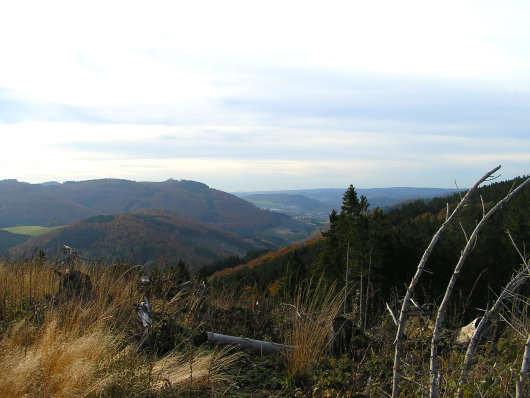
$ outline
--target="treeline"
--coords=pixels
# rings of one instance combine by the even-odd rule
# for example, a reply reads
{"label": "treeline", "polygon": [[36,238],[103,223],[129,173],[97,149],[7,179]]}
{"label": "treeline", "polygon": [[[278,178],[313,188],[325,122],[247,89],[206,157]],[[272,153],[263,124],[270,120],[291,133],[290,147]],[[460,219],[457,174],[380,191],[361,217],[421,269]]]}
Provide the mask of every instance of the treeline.
{"label": "treeline", "polygon": [[[364,196],[358,197],[354,187],[350,186],[344,194],[341,209],[330,213],[330,228],[324,234],[324,240],[292,250],[288,254],[276,256],[255,266],[241,266],[237,269],[227,270],[213,283],[239,288],[253,286],[262,291],[270,290],[280,295],[291,295],[293,287],[302,281],[323,277],[326,282],[342,288],[346,286],[358,295],[369,297],[371,305],[381,305],[404,293],[404,285],[408,284],[425,249],[436,231],[461,198],[456,194],[448,197],[414,201],[385,214],[379,210],[368,211],[368,202]],[[490,302],[509,279],[514,269],[519,266],[520,260],[506,232],[510,231],[514,240],[522,247],[529,242],[530,216],[530,188],[526,188],[520,192],[502,209],[496,213],[481,232],[472,253],[467,260],[456,288],[455,300],[462,301],[458,307],[461,312],[472,312]],[[512,180],[493,183],[478,190],[459,218],[441,237],[426,266],[426,270],[415,298],[420,302],[435,302],[442,296],[451,274],[469,235],[484,213],[524,179],[520,177]]]}
{"label": "treeline", "polygon": [[215,273],[226,269],[230,269],[237,266],[242,264],[246,264],[255,259],[269,252],[269,249],[263,249],[261,250],[252,250],[248,252],[243,256],[239,256],[235,255],[224,258],[202,266],[197,270],[197,278],[202,281],[210,277]]}

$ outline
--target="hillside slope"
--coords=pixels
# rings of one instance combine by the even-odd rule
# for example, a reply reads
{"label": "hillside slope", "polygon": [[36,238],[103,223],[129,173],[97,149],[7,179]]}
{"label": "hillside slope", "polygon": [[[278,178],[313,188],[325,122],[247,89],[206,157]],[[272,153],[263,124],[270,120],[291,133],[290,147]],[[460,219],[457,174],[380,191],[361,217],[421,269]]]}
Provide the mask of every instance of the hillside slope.
{"label": "hillside slope", "polygon": [[[414,201],[387,213],[367,214],[366,224],[357,223],[356,236],[360,248],[353,260],[359,259],[358,263],[346,261],[349,242],[356,242],[339,227],[329,230],[322,239],[284,248],[247,263],[216,272],[211,278],[217,285],[230,287],[233,291],[248,286],[255,286],[264,292],[272,286],[289,286],[290,280],[294,278],[298,280],[316,278],[322,275],[331,283],[343,288],[347,263],[351,283],[361,286],[369,286],[376,292],[381,302],[389,301],[396,288],[400,289],[408,283],[433,235],[445,220],[448,204],[450,209],[454,208],[460,199],[459,194],[446,197]],[[510,231],[511,236],[520,248],[528,246],[530,235],[530,185],[516,195],[493,216],[479,235],[455,286],[457,297],[467,297],[470,316],[477,316],[473,309],[491,299],[492,294],[497,294],[513,272],[520,264],[520,259],[506,231]],[[463,228],[469,235],[483,215],[483,202],[486,212],[524,179],[520,177],[512,180],[492,183],[478,189],[455,223],[450,226],[440,238],[427,263],[428,271],[422,278],[423,291],[416,293],[420,301],[443,296],[448,281],[466,243]]]}
{"label": "hillside slope", "polygon": [[26,235],[16,234],[6,231],[0,230],[0,255],[6,253],[9,248],[23,243],[29,239],[29,236]]}
{"label": "hillside slope", "polygon": [[169,261],[183,260],[192,267],[233,255],[243,256],[247,251],[260,247],[266,247],[263,243],[248,239],[244,239],[233,233],[227,232],[193,219],[167,212],[139,211],[126,214],[102,215],[90,218],[33,238],[11,249],[8,253],[15,258],[32,252],[37,247],[44,250],[48,257],[53,256],[63,244],[76,248],[82,256],[110,262],[120,259],[130,260],[133,255],[136,262],[156,261],[160,256],[169,256]]}
{"label": "hillside slope", "polygon": [[[285,215],[259,209],[250,203],[233,195],[210,188],[206,185],[198,182],[169,180],[162,182],[138,182],[114,179],[104,179],[58,184],[31,184],[10,180],[0,181],[0,227],[7,227],[19,225],[64,225],[101,214],[125,213],[140,210],[161,210],[183,215],[199,221],[210,223],[219,228],[249,237],[261,237],[272,238],[275,234],[268,231],[280,230],[295,234],[302,234],[311,229],[304,224],[294,220]],[[276,239],[276,243],[284,244],[287,236]]]}

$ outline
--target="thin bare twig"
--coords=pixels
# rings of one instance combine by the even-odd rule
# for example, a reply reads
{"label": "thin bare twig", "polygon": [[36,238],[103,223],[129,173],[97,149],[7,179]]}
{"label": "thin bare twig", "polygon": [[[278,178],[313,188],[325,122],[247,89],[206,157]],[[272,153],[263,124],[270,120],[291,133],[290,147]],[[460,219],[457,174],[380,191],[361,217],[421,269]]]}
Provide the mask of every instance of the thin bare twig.
{"label": "thin bare twig", "polygon": [[485,327],[499,310],[504,299],[509,296],[509,294],[517,289],[528,279],[530,275],[527,274],[525,269],[523,268],[519,273],[512,278],[503,290],[492,307],[483,316],[474,332],[467,349],[461,374],[459,384],[459,388],[457,394],[457,398],[463,398],[463,392],[462,387],[466,384],[468,373],[471,367],[472,358],[473,356],[481,334]]}
{"label": "thin bare twig", "polygon": [[388,310],[396,326],[397,324],[398,326],[398,321],[396,317],[393,312],[388,303],[385,303]]}
{"label": "thin bare twig", "polygon": [[470,241],[469,240],[469,239],[464,227],[463,226],[461,222],[459,223],[464,235],[466,242]]}
{"label": "thin bare twig", "polygon": [[519,379],[516,384],[516,398],[521,398],[525,397],[526,392],[525,383],[529,373],[530,365],[530,334],[529,334],[526,341],[524,353],[520,372]]}
{"label": "thin bare twig", "polygon": [[460,200],[462,200],[462,196],[461,191],[455,178],[454,182],[457,189],[457,190]]}
{"label": "thin bare twig", "polygon": [[506,232],[511,242],[518,254],[522,260],[523,264],[530,274],[530,268],[528,260],[526,257],[526,255],[520,251],[513,238],[509,230],[506,231]]}

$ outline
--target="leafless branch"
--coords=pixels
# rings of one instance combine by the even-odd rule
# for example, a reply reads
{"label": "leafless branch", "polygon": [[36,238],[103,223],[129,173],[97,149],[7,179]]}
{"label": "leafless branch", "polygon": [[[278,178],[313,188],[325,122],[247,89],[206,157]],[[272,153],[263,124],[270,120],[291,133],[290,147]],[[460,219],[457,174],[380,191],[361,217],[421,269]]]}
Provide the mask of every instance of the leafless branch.
{"label": "leafless branch", "polygon": [[463,226],[461,222],[459,223],[464,235],[466,242],[470,240],[469,239],[464,227]]}
{"label": "leafless branch", "polygon": [[398,321],[389,305],[387,304],[389,303],[385,303],[388,310],[396,326],[397,324],[398,326]]}
{"label": "leafless branch", "polygon": [[451,295],[461,270],[466,259],[471,251],[481,229],[494,213],[512,198],[515,194],[521,190],[530,182],[530,178],[528,178],[515,189],[509,193],[485,214],[472,233],[462,253],[449,282],[443,299],[438,310],[431,345],[430,373],[431,379],[430,398],[439,398],[439,385],[437,382],[437,359],[439,340],[441,329],[446,313]]}
{"label": "leafless branch", "polygon": [[462,196],[461,191],[455,178],[454,182],[457,189],[457,190],[460,200],[462,200]]}
{"label": "leafless branch", "polygon": [[464,361],[463,368],[461,373],[457,398],[463,398],[463,392],[462,387],[466,384],[468,373],[470,369],[473,356],[481,334],[485,327],[493,317],[497,314],[506,298],[513,292],[518,289],[521,285],[527,281],[530,276],[525,271],[524,267],[519,273],[512,277],[501,293],[492,307],[487,311],[485,313],[474,332],[470,342],[468,346]]}
{"label": "leafless branch", "polygon": [[503,314],[499,314],[499,315],[503,322],[504,322],[509,325],[514,332],[518,334],[523,338],[525,338],[526,337],[524,333],[520,331],[520,328],[515,324],[509,321]]}
{"label": "leafless branch", "polygon": [[516,398],[522,398],[526,396],[526,392],[525,383],[529,373],[530,369],[530,334],[529,334],[526,341],[524,353],[520,372],[519,379],[516,384]]}
{"label": "leafless branch", "polygon": [[404,337],[404,331],[405,323],[408,317],[410,302],[415,287],[419,281],[426,263],[433,249],[441,235],[455,218],[462,208],[466,205],[474,191],[486,180],[502,167],[498,166],[488,172],[474,184],[462,198],[459,203],[450,215],[434,235],[430,243],[426,249],[418,265],[416,272],[411,281],[405,295],[400,313],[397,331],[395,341],[395,350],[393,371],[392,398],[398,398],[400,389],[399,384],[401,377],[400,368],[401,364],[402,344]]}
{"label": "leafless branch", "polygon": [[506,232],[511,242],[521,259],[523,263],[523,265],[527,270],[530,274],[530,268],[528,260],[525,254],[520,251],[513,238],[509,230],[506,231]]}

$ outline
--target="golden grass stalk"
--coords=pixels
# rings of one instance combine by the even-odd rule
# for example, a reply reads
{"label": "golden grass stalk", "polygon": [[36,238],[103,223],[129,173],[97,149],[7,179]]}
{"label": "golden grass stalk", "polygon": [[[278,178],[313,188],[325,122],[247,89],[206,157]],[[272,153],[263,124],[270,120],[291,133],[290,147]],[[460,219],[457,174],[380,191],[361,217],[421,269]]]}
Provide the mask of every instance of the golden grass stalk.
{"label": "golden grass stalk", "polygon": [[241,357],[242,353],[231,353],[231,347],[212,351],[199,350],[191,355],[188,353],[175,351],[154,363],[152,370],[152,376],[155,381],[153,387],[155,391],[170,387],[169,388],[180,390],[190,388],[194,390],[202,388],[215,386],[217,383],[229,380],[225,372],[232,367]]}
{"label": "golden grass stalk", "polygon": [[140,333],[132,303],[141,301],[141,293],[137,291],[135,269],[121,266],[101,266],[89,267],[82,265],[76,268],[89,275],[93,285],[93,299],[86,301],[61,299],[54,304],[52,297],[58,288],[58,276],[46,265],[29,262],[22,264],[0,264],[0,315],[2,336],[0,340],[0,397],[34,397],[143,396],[169,393],[187,388],[194,390],[214,386],[225,378],[224,371],[240,358],[240,354],[230,354],[227,348],[209,353],[203,350],[180,353],[176,351],[162,359],[150,358],[138,352],[136,341],[133,337],[135,333]]}
{"label": "golden grass stalk", "polygon": [[17,322],[6,334],[0,343],[0,396],[5,397],[33,396],[76,397],[85,396],[87,391],[93,390],[93,385],[99,382],[99,375],[120,350],[120,338],[109,334],[100,322],[89,328],[82,327],[82,323],[62,325],[58,315],[49,315],[41,327],[32,326],[26,319]]}
{"label": "golden grass stalk", "polygon": [[298,286],[292,313],[292,327],[286,340],[294,346],[294,350],[286,355],[288,373],[295,378],[302,377],[308,374],[319,359],[328,353],[332,342],[332,322],[337,315],[343,303],[343,295],[335,291],[334,286],[327,288],[320,280],[313,289],[312,282]]}
{"label": "golden grass stalk", "polygon": [[0,294],[4,333],[0,341],[0,397],[47,397],[79,397],[105,389],[112,379],[108,370],[124,357],[120,354],[126,347],[123,336],[126,328],[134,328],[134,312],[131,305],[131,295],[135,281],[133,276],[119,279],[111,267],[82,268],[94,281],[95,298],[85,303],[77,300],[55,304],[51,298],[58,288],[58,278],[49,267],[42,264],[28,262],[24,264],[0,264]]}

